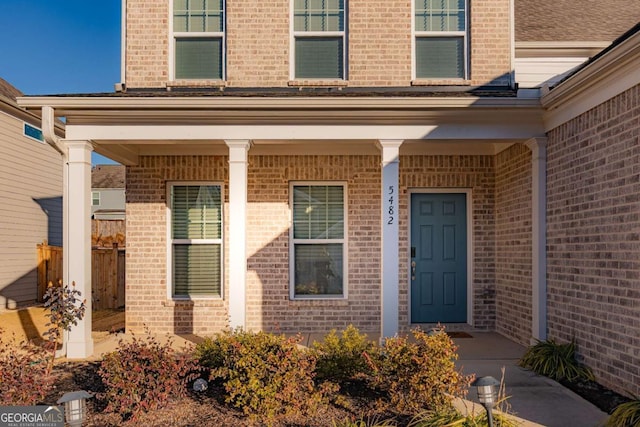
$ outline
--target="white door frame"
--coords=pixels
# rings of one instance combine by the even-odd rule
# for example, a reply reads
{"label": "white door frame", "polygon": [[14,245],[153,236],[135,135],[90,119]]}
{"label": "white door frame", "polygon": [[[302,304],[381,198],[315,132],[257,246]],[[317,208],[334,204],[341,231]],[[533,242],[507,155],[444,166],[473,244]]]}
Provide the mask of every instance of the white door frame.
{"label": "white door frame", "polygon": [[[474,275],[473,264],[473,250],[474,234],[472,214],[473,210],[472,208],[473,200],[471,188],[438,188],[412,188],[408,189],[408,228],[407,232],[408,240],[408,249],[407,257],[408,261],[405,265],[410,265],[411,259],[410,249],[411,245],[411,227],[412,223],[411,212],[411,198],[412,194],[441,194],[445,193],[462,194],[466,194],[466,212],[467,234],[467,324],[473,326],[474,322],[473,313],[473,279]],[[411,276],[408,274],[408,324],[411,325]]]}

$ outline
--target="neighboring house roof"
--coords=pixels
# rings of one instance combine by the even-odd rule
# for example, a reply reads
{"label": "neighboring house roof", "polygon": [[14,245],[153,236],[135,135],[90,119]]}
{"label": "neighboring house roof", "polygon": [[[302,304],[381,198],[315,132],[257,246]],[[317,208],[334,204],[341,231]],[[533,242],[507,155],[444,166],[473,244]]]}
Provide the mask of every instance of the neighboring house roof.
{"label": "neighboring house roof", "polygon": [[515,0],[515,38],[516,42],[529,41],[612,41],[620,36],[640,21],[640,1],[633,0]]}
{"label": "neighboring house roof", "polygon": [[0,77],[0,95],[15,101],[18,96],[23,96],[23,93]]}
{"label": "neighboring house roof", "polygon": [[125,166],[121,165],[97,165],[92,170],[92,188],[125,188]]}

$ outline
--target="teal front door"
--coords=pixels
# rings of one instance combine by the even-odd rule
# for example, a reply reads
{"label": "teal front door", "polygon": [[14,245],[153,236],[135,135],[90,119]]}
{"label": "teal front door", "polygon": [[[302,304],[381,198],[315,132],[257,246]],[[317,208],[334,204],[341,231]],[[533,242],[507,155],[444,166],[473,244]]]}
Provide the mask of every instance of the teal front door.
{"label": "teal front door", "polygon": [[467,322],[467,243],[466,194],[415,193],[411,194],[411,259],[410,263],[411,293],[411,323],[434,323],[438,322],[449,323]]}

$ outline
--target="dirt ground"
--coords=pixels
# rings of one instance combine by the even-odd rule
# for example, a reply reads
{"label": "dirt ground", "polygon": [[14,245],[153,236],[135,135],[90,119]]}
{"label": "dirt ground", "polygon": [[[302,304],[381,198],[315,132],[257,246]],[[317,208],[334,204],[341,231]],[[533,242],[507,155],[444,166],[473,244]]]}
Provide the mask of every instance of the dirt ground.
{"label": "dirt ground", "polygon": [[[10,340],[13,336],[18,341],[28,341],[39,342],[43,340],[43,334],[48,328],[46,325],[48,321],[45,308],[41,306],[35,306],[16,310],[11,310],[0,313],[0,328],[2,337]],[[99,342],[105,339],[112,333],[119,331],[123,331],[125,326],[125,316],[124,309],[117,310],[100,310],[92,312],[92,335],[95,342]]]}

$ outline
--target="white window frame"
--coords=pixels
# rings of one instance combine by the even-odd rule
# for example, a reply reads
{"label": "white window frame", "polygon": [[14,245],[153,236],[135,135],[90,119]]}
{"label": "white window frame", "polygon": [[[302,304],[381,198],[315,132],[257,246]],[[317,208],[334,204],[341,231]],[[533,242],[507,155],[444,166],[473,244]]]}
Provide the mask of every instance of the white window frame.
{"label": "white window frame", "polygon": [[[348,237],[348,202],[347,183],[344,181],[291,181],[289,187],[290,216],[289,239],[289,250],[290,300],[344,300],[348,299]],[[342,239],[298,239],[294,238],[294,186],[341,186],[343,189],[343,235]],[[295,290],[295,244],[330,244],[332,243],[339,243],[343,245],[342,250],[343,261],[342,282],[342,295],[296,295]]]}
{"label": "white window frame", "polygon": [[[291,80],[308,80],[312,81],[341,80],[345,81],[348,79],[347,72],[348,68],[347,61],[348,56],[347,51],[348,6],[348,0],[344,0],[343,21],[343,31],[295,31],[295,0],[290,0],[290,62],[289,60]],[[295,60],[296,58],[295,45],[297,38],[322,38],[325,37],[341,37],[343,46],[342,57],[342,78],[321,77],[317,78],[303,77],[297,77],[295,73]]]}
{"label": "white window frame", "polygon": [[[227,14],[226,7],[227,0],[223,0],[223,32],[174,32],[174,0],[170,0],[170,4],[169,33],[170,37],[169,44],[170,48],[169,53],[169,81],[176,81],[175,72],[176,67],[175,58],[176,40],[180,38],[220,38],[222,41],[222,73],[220,81],[224,81],[226,78],[226,21]],[[219,80],[217,79],[185,79],[188,80]]]}
{"label": "white window frame", "polygon": [[[101,202],[101,193],[98,191],[92,191],[92,206],[100,206]],[[95,202],[97,198],[97,203],[95,203]]]}
{"label": "white window frame", "polygon": [[[412,62],[412,80],[469,80],[469,67],[470,63],[469,52],[469,0],[465,0],[465,27],[464,31],[417,31],[415,27],[416,15],[415,0],[411,0],[411,27],[412,33],[411,44],[412,42],[411,50],[412,54],[411,58]],[[434,38],[453,37],[461,37],[463,40],[464,70],[462,78],[458,77],[437,78],[427,77],[417,77],[416,52],[417,45],[416,40],[419,38],[428,38],[430,37]]]}
{"label": "white window frame", "polygon": [[42,129],[29,123],[25,122],[23,122],[23,136],[43,144],[45,143],[44,138],[45,137],[40,138],[36,138],[28,134],[27,133],[27,127],[31,128],[40,132],[40,135],[42,135]]}
{"label": "white window frame", "polygon": [[[166,231],[167,243],[167,259],[166,263],[167,269],[167,299],[179,301],[184,300],[220,300],[224,299],[224,279],[225,275],[224,266],[224,219],[225,215],[224,204],[225,199],[224,190],[224,183],[215,181],[166,181],[166,215],[167,225]],[[219,239],[173,239],[172,234],[172,205],[171,190],[173,186],[203,186],[201,185],[216,186],[220,187],[221,207],[221,231]],[[199,295],[195,296],[189,295],[174,295],[173,270],[173,244],[220,244],[220,295]]]}

